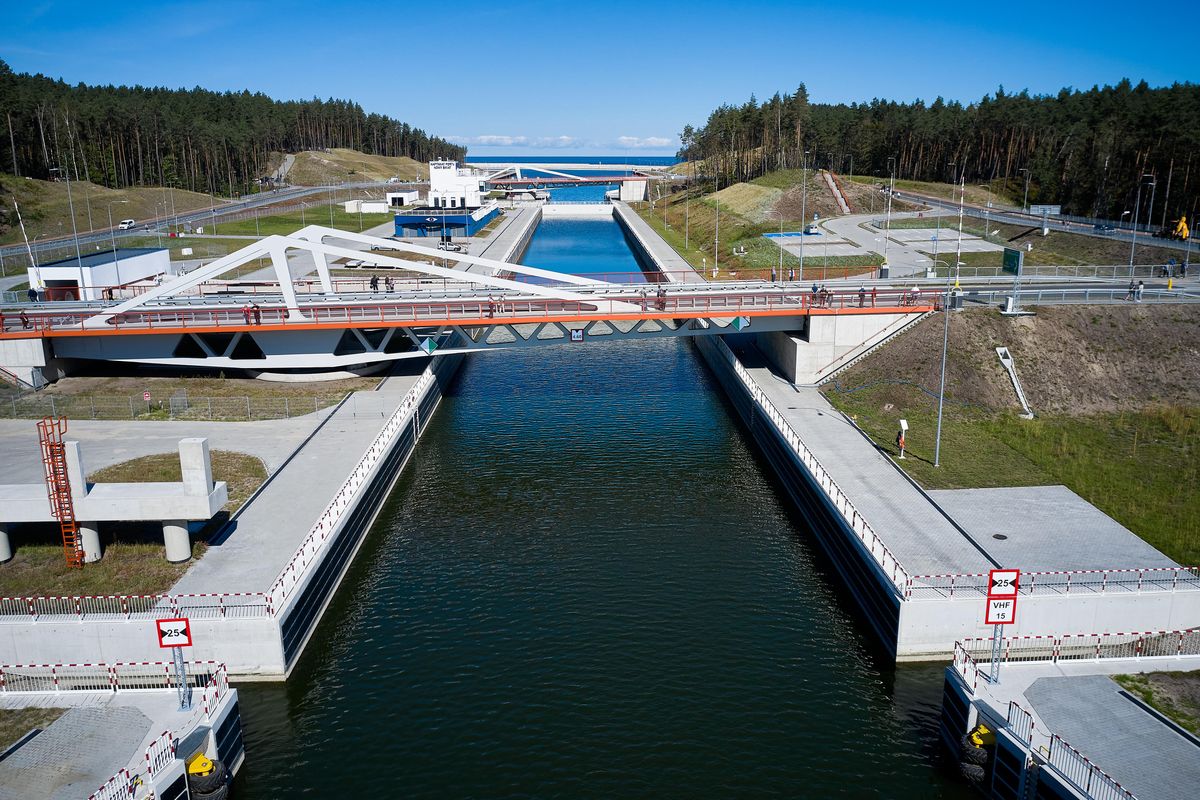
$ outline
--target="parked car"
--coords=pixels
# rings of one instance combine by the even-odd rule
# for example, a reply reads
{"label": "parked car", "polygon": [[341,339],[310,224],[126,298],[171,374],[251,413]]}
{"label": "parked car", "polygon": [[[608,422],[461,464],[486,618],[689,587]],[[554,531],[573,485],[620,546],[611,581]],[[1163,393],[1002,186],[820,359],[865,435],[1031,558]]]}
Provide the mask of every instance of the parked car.
{"label": "parked car", "polygon": [[1111,224],[1094,224],[1094,231],[1098,233],[1108,233],[1112,232],[1116,230],[1116,226]]}
{"label": "parked car", "polygon": [[117,229],[124,230],[128,230],[134,228],[137,222],[133,219],[125,219],[120,221]]}
{"label": "parked car", "polygon": [[463,252],[462,246],[456,243],[450,242],[438,242],[437,249],[445,251],[456,252]]}

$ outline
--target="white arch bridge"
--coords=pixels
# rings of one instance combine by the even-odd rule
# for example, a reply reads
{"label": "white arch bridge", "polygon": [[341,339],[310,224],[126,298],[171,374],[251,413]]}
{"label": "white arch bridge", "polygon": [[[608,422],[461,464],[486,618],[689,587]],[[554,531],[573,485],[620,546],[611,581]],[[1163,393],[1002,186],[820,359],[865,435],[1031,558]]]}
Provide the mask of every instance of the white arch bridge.
{"label": "white arch bridge", "polygon": [[[704,335],[752,328],[756,331],[804,330],[807,317],[823,315],[912,315],[932,310],[935,298],[928,292],[922,299],[900,289],[865,295],[853,290],[817,296],[800,283],[666,283],[658,273],[645,273],[643,284],[615,283],[311,225],[289,236],[272,235],[175,279],[127,298],[96,304],[54,302],[9,308],[0,321],[0,345],[40,339],[51,357],[264,372],[359,370],[406,358],[585,341]],[[360,269],[396,277],[391,291],[338,287],[331,266],[341,259],[363,262]],[[270,261],[273,281],[227,280],[225,276],[265,259]],[[299,253],[313,258],[316,279],[292,277],[288,258]],[[448,258],[467,268],[451,269],[432,262]],[[345,242],[369,246],[371,251],[346,247]]]}

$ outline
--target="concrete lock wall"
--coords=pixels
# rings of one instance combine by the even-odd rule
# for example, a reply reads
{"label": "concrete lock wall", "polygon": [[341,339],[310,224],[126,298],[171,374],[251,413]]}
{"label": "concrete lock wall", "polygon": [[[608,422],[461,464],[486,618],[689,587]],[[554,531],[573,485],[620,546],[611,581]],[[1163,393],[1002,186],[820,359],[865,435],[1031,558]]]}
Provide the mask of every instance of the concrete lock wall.
{"label": "concrete lock wall", "polygon": [[[154,621],[150,619],[99,621],[95,620],[77,621],[72,618],[61,621],[17,622],[6,619],[0,625],[0,663],[22,664],[85,663],[171,660],[171,651],[158,647]],[[212,619],[190,617],[194,646],[185,650],[188,660],[215,660],[224,662],[231,673],[255,675],[280,675],[285,671],[277,621],[271,618],[239,619],[229,617]],[[174,616],[169,610],[164,610],[162,617]]]}
{"label": "concrete lock wall", "polygon": [[795,332],[774,332],[759,334],[757,341],[759,346],[777,368],[793,383],[812,383],[840,363],[839,359],[857,350],[864,350],[894,331],[912,318],[910,314],[839,314],[808,316],[806,330]]}

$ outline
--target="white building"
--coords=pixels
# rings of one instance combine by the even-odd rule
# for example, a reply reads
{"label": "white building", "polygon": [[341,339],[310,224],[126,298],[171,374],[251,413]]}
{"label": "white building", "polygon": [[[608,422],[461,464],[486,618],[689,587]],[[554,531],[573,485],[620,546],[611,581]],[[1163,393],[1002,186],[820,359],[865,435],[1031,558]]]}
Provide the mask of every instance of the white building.
{"label": "white building", "polygon": [[482,204],[482,184],[485,176],[472,169],[459,167],[457,161],[433,161],[429,163],[430,176],[429,205],[435,208],[468,209],[479,208]]}
{"label": "white building", "polygon": [[170,271],[169,250],[160,248],[117,248],[59,260],[28,269],[29,285],[41,291],[45,300],[100,300],[105,298],[106,290],[166,274]]}
{"label": "white building", "polygon": [[385,200],[353,200],[344,202],[344,209],[346,213],[381,214],[386,214],[389,210],[389,203]]}
{"label": "white building", "polygon": [[419,192],[415,190],[407,190],[403,191],[386,193],[386,200],[389,207],[394,208],[405,207],[416,203],[419,198]]}

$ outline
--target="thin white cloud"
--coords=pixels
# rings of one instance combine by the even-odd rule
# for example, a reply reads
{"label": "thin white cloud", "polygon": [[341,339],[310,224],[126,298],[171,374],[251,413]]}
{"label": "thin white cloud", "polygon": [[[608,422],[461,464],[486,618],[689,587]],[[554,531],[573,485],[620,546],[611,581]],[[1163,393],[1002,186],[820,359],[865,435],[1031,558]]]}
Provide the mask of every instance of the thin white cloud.
{"label": "thin white cloud", "polygon": [[451,143],[468,146],[531,147],[538,148],[565,148],[576,147],[581,143],[574,137],[564,135],[544,137],[533,137],[489,134],[487,135],[469,136],[455,135],[446,137]]}
{"label": "thin white cloud", "polygon": [[621,136],[617,138],[616,143],[623,148],[637,149],[646,148],[662,148],[672,146],[676,143],[673,138],[652,136],[648,137]]}

